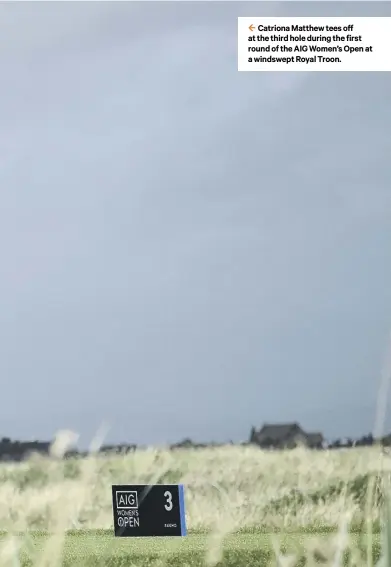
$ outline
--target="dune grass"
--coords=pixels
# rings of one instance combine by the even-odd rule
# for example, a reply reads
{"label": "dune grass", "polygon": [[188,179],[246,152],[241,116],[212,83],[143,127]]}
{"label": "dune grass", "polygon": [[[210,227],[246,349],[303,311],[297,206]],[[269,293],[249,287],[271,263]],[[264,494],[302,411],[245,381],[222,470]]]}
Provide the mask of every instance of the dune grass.
{"label": "dune grass", "polygon": [[[53,529],[53,522],[58,521],[58,507],[62,509],[61,525],[65,529],[109,529],[112,523],[111,484],[183,483],[185,487],[187,525],[190,530],[223,530],[230,532],[245,528],[263,528],[267,530],[304,529],[321,529],[339,526],[341,515],[348,514],[351,526],[360,526],[363,521],[378,522],[383,495],[381,485],[383,477],[391,467],[391,458],[382,454],[378,448],[369,448],[316,452],[303,449],[269,452],[253,447],[239,447],[229,446],[222,448],[172,451],[150,449],[123,456],[106,456],[94,455],[86,459],[61,460],[38,458],[19,464],[4,464],[0,466],[0,529],[37,530]],[[365,507],[370,479],[373,484],[373,501],[369,512]]]}
{"label": "dune grass", "polygon": [[[187,449],[173,451],[158,449],[137,450],[134,454],[106,456],[92,453],[87,459],[60,460],[55,450],[50,458],[35,457],[24,463],[0,465],[0,566],[32,565],[42,567],[87,565],[194,566],[201,565],[235,567],[276,564],[291,567],[296,564],[357,565],[371,567],[379,558],[381,513],[385,495],[384,483],[391,469],[391,458],[377,447],[317,452],[301,449],[290,451],[262,451],[255,447],[228,446],[221,448]],[[188,538],[136,539],[114,538],[111,502],[111,484],[151,483],[181,483],[185,485],[186,517],[189,534]]]}

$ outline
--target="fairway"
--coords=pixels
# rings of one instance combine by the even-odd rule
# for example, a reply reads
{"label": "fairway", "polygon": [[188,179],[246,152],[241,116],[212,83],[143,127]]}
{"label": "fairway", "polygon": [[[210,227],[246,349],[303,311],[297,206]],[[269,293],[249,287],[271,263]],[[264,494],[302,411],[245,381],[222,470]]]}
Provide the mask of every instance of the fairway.
{"label": "fairway", "polygon": [[[59,553],[61,558],[58,564],[66,566],[115,566],[136,565],[141,567],[165,565],[174,567],[191,566],[221,565],[228,567],[248,567],[274,564],[277,554],[289,554],[295,557],[294,564],[302,564],[304,560],[328,563],[337,551],[338,545],[338,534],[291,534],[284,536],[273,534],[232,534],[223,539],[217,536],[196,534],[181,538],[115,538],[107,532],[81,531],[66,535],[62,550],[54,537],[40,532],[33,532],[28,535],[15,536],[20,546],[19,556],[21,565],[45,565],[45,558],[50,561],[53,559],[52,552]],[[347,547],[363,557],[364,541],[356,534],[350,534]],[[377,559],[379,552],[379,536],[374,536],[373,559]],[[2,545],[8,536],[2,535]]]}

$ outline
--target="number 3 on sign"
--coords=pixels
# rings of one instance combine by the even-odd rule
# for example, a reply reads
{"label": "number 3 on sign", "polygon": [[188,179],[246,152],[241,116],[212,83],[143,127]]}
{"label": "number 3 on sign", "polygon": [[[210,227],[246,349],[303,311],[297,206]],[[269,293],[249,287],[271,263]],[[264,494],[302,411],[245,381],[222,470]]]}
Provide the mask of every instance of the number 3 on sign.
{"label": "number 3 on sign", "polygon": [[171,511],[173,507],[172,498],[172,493],[168,491],[167,490],[164,494],[165,499],[166,497],[166,502],[165,506],[164,506],[167,511]]}

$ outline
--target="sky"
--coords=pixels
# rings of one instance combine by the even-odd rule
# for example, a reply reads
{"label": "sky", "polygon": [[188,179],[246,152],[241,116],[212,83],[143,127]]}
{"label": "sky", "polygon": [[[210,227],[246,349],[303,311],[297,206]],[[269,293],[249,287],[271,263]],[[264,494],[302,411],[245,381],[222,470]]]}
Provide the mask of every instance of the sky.
{"label": "sky", "polygon": [[372,430],[380,377],[390,338],[391,274],[391,75],[387,73],[241,73],[237,72],[237,16],[318,15],[391,15],[389,3],[104,2],[0,3],[0,400],[0,436],[24,439],[51,439],[59,429],[74,429],[87,444],[103,421],[111,427],[106,441],[159,445],[189,437],[197,441],[247,440],[251,426],[271,422],[298,421],[308,431],[322,431],[327,438],[362,435]]}

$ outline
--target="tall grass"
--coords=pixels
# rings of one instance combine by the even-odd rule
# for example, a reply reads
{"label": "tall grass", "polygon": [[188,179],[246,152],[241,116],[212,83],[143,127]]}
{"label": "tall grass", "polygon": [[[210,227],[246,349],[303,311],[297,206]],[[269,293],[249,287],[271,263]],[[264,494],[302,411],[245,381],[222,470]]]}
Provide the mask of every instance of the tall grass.
{"label": "tall grass", "polygon": [[[110,485],[115,483],[185,483],[187,519],[189,530],[212,529],[229,519],[232,529],[260,527],[295,529],[338,525],[342,510],[349,513],[353,524],[357,525],[369,518],[371,523],[380,521],[380,510],[383,497],[381,478],[391,467],[391,458],[383,455],[378,447],[330,451],[311,451],[303,449],[269,452],[253,447],[228,446],[223,448],[170,450],[147,449],[126,455],[104,456],[92,453],[89,458],[66,460],[37,457],[21,464],[4,464],[0,466],[0,529],[51,529],[61,507],[63,529],[83,528],[102,529],[111,528],[112,518]],[[373,501],[369,511],[365,507],[370,481],[373,486]]]}
{"label": "tall grass", "polygon": [[[4,464],[0,466],[0,530],[25,529],[53,530],[61,502],[63,529],[85,528],[92,529],[110,529],[112,524],[111,483],[184,483],[186,488],[186,510],[189,530],[210,530],[228,520],[232,529],[248,529],[263,526],[270,528],[320,528],[338,525],[342,511],[350,514],[352,525],[359,525],[369,516],[371,523],[379,522],[381,505],[383,500],[382,475],[391,468],[391,458],[383,454],[378,447],[316,452],[304,449],[268,452],[252,447],[227,446],[222,448],[169,450],[157,449],[140,450],[128,455],[103,456],[93,453],[86,459],[63,459],[35,457],[26,462],[18,464]],[[364,508],[371,481],[373,486],[373,501],[369,511]]]}
{"label": "tall grass", "polygon": [[302,448],[291,451],[263,451],[251,446],[175,450],[153,449],[139,450],[127,455],[102,456],[93,449],[88,458],[64,460],[60,456],[66,447],[66,436],[62,435],[54,446],[52,456],[45,458],[36,456],[18,465],[9,463],[0,465],[0,529],[9,533],[0,546],[0,566],[16,553],[15,534],[32,530],[46,530],[53,533],[45,549],[34,560],[37,567],[60,565],[66,530],[112,529],[111,484],[141,483],[183,483],[185,487],[187,524],[190,532],[210,532],[210,544],[206,559],[209,564],[219,560],[224,539],[228,534],[236,531],[285,533],[302,531],[316,533],[339,529],[340,539],[320,552],[323,542],[317,546],[317,552],[335,565],[339,566],[346,543],[346,533],[350,530],[365,530],[368,522],[378,532],[382,517],[382,507],[385,497],[384,480],[391,468],[391,458],[378,447],[328,451],[312,451]]}

